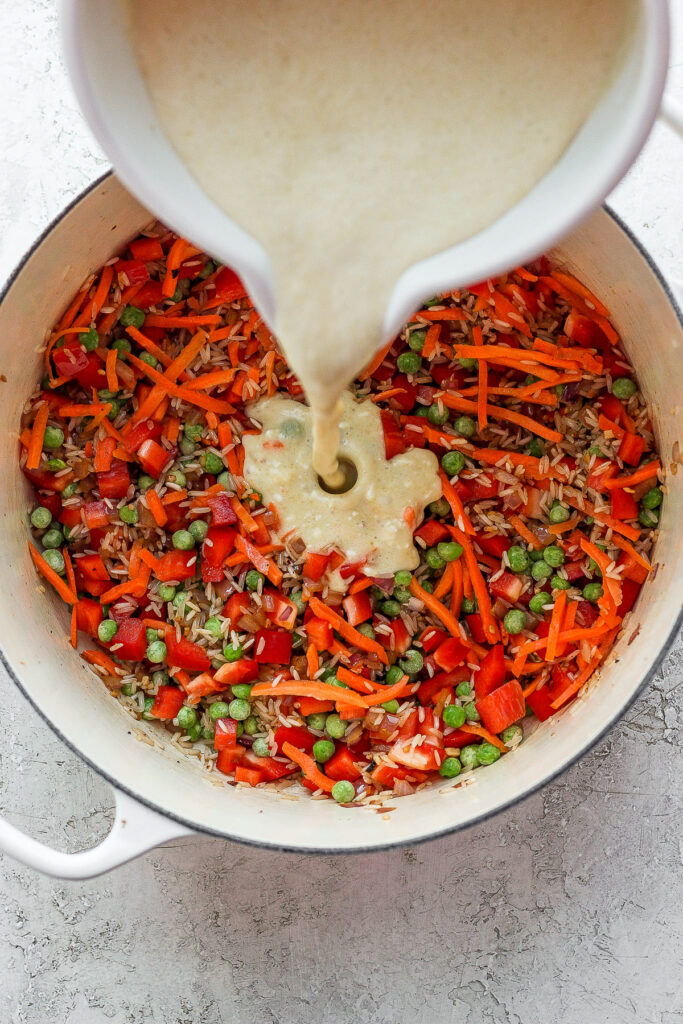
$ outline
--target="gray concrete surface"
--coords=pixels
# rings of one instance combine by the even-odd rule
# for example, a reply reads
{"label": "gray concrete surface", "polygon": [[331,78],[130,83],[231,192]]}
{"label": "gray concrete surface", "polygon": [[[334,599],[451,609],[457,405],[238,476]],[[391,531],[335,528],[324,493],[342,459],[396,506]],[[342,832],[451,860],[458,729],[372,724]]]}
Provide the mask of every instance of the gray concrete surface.
{"label": "gray concrete surface", "polygon": [[[0,857],[0,1024],[356,1024],[451,1024],[675,1024],[682,1021],[681,758],[683,647],[677,645],[654,683],[601,745],[546,790],[477,829],[417,848],[369,856],[310,859],[260,852],[209,839],[180,840],[92,883],[53,882]],[[3,278],[50,217],[107,166],[80,119],[63,73],[53,0],[0,1],[0,274]],[[64,748],[1,673],[0,811],[32,835],[71,851],[94,844],[106,831],[113,805],[107,786]],[[659,126],[633,169],[611,200],[667,272],[683,278],[681,243],[681,145]],[[670,83],[683,100],[683,18],[678,17]]]}

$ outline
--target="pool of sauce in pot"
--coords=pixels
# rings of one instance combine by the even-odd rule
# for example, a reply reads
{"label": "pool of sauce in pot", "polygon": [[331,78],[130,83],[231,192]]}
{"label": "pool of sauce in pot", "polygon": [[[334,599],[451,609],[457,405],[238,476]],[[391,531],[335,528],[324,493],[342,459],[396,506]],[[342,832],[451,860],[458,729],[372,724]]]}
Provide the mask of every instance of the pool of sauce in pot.
{"label": "pool of sauce in pot", "polygon": [[[338,472],[340,398],[345,388],[380,346],[383,316],[396,281],[411,264],[454,245],[489,225],[524,196],[557,161],[615,74],[635,24],[636,0],[418,0],[206,0],[199,6],[176,0],[129,0],[126,4],[134,49],[164,132],[206,193],[265,247],[274,271],[277,336],[288,362],[301,381],[312,410],[311,459],[316,472],[333,486],[342,485]],[[299,519],[308,497],[301,496]]]}

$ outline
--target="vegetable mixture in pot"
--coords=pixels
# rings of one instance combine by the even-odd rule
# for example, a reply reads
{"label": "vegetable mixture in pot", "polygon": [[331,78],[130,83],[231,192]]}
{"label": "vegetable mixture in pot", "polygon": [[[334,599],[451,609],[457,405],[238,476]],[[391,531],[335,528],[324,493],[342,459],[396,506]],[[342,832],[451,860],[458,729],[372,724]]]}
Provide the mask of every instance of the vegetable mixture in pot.
{"label": "vegetable mixture in pot", "polygon": [[[428,302],[352,384],[353,402],[379,410],[386,461],[414,449],[429,450],[440,495],[424,511],[418,497],[403,509],[395,529],[412,532],[411,564],[389,575],[375,571],[372,552],[357,560],[331,545],[312,550],[245,476],[245,435],[259,434],[258,402],[280,396],[303,403],[303,392],[235,274],[157,224],[85,282],[46,341],[44,380],[26,405],[20,437],[21,468],[33,485],[31,559],[71,610],[71,642],[133,716],[159,722],[176,743],[231,782],[286,787],[298,780],[315,795],[347,804],[371,803],[490,765],[523,740],[526,721],[549,718],[574,699],[608,652],[647,577],[664,490],[648,411],[606,308],[583,284],[545,259],[501,277]],[[283,424],[280,448],[296,440],[297,431]]]}

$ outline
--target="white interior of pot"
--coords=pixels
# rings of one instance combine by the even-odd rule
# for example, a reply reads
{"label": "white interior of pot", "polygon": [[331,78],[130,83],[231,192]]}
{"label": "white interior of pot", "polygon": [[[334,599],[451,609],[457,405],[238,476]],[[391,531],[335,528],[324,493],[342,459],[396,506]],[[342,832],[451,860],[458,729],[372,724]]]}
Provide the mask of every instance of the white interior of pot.
{"label": "white interior of pot", "polygon": [[[573,704],[537,730],[518,749],[475,775],[473,784],[454,788],[453,780],[396,802],[387,817],[369,809],[347,810],[328,801],[313,803],[305,792],[295,801],[268,790],[217,786],[171,746],[163,746],[164,732],[151,724],[135,723],[68,645],[69,611],[51,591],[43,594],[27,553],[29,488],[18,468],[16,443],[7,442],[0,456],[0,506],[5,587],[0,590],[0,640],[8,664],[33,702],[75,749],[107,776],[144,801],[195,826],[249,841],[306,849],[351,849],[375,847],[430,835],[476,820],[525,794],[563,768],[610,726],[630,701],[671,636],[679,612],[683,558],[677,531],[683,509],[683,472],[670,476],[656,553],[657,581],[647,586],[606,666]],[[43,239],[14,278],[0,307],[1,429],[6,439],[16,435],[22,406],[42,374],[41,348],[47,328],[54,323],[86,276],[125,244],[151,217],[111,176],[80,200]],[[656,275],[616,222],[602,210],[555,250],[554,256],[584,280],[611,309],[652,410],[663,460],[668,467],[677,434],[677,405],[683,357],[683,330]],[[154,748],[134,738],[140,727],[156,740]]]}

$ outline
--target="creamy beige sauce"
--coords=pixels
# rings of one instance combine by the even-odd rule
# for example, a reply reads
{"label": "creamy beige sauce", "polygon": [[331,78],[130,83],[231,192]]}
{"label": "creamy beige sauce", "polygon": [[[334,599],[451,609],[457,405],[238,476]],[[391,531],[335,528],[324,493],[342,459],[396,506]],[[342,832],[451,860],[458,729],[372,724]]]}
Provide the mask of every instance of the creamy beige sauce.
{"label": "creamy beige sauce", "polygon": [[551,168],[587,117],[617,68],[635,21],[636,0],[333,0],[206,0],[198,6],[179,0],[127,0],[127,9],[134,48],[163,129],[206,193],[265,247],[273,268],[276,305],[275,329],[289,364],[301,380],[314,414],[315,440],[310,457],[325,480],[334,477],[338,447],[337,404],[344,389],[380,345],[382,319],[394,285],[404,269],[475,234],[507,211]]}
{"label": "creamy beige sauce", "polygon": [[353,488],[340,495],[325,493],[311,464],[312,444],[312,419],[310,407],[278,395],[261,401],[249,407],[249,413],[262,424],[262,433],[244,435],[245,476],[262,494],[265,502],[275,504],[280,518],[279,535],[298,535],[311,551],[322,551],[337,547],[349,562],[367,562],[363,571],[372,576],[389,575],[401,568],[416,568],[420,557],[413,543],[413,526],[421,520],[425,506],[442,494],[435,454],[415,448],[386,461],[384,449],[384,436],[379,409],[370,401],[356,402],[347,391],[342,400],[339,455],[355,464],[358,476]]}

